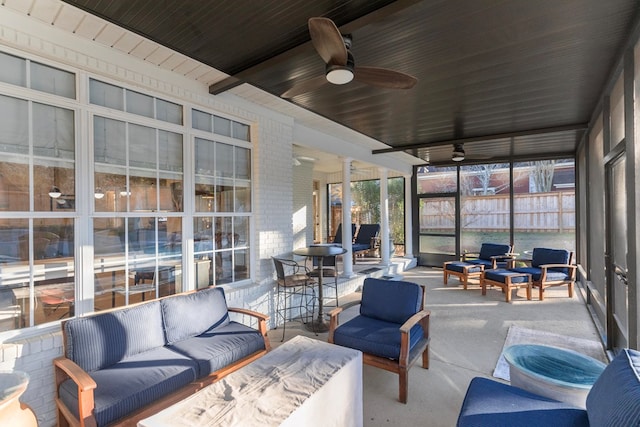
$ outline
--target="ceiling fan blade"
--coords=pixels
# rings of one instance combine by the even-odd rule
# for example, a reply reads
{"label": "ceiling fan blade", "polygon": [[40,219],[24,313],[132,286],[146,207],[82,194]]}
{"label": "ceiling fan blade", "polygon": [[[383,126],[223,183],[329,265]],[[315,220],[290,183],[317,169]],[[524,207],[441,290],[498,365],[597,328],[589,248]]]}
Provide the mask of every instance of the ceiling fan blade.
{"label": "ceiling fan blade", "polygon": [[332,20],[326,18],[317,17],[310,18],[308,22],[309,30],[313,45],[316,50],[325,63],[337,65],[346,65],[347,61],[347,50],[341,34]]}
{"label": "ceiling fan blade", "polygon": [[382,68],[372,67],[354,67],[354,79],[363,83],[378,87],[396,89],[409,89],[415,86],[417,79],[413,76],[396,71]]}
{"label": "ceiling fan blade", "polygon": [[326,77],[324,75],[320,75],[303,81],[295,85],[280,96],[283,98],[289,99],[294,97],[317,89],[326,83],[327,83]]}

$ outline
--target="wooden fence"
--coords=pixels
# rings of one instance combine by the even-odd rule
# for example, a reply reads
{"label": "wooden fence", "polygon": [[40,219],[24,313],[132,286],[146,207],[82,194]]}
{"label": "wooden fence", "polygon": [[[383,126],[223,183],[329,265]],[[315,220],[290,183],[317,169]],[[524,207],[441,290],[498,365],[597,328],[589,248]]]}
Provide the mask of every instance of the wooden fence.
{"label": "wooden fence", "polygon": [[[516,231],[531,231],[558,232],[575,231],[575,192],[550,192],[546,193],[518,194],[514,195],[514,227]],[[461,227],[466,231],[502,231],[509,230],[510,222],[510,211],[509,194],[505,195],[473,196],[462,196],[461,221]],[[420,230],[453,232],[455,225],[453,199],[423,199],[428,205],[420,207]]]}

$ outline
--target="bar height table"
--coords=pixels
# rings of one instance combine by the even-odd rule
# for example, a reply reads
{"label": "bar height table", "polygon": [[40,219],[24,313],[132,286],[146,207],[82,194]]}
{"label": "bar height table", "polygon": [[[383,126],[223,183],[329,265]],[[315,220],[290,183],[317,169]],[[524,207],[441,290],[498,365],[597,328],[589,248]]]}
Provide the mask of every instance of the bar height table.
{"label": "bar height table", "polygon": [[323,314],[323,258],[326,257],[341,255],[345,254],[347,250],[339,246],[331,245],[310,245],[312,246],[295,249],[293,253],[300,256],[313,257],[318,259],[318,269],[320,273],[318,276],[319,284],[319,291],[318,295],[319,309],[317,318],[308,323],[306,327],[310,330],[316,332],[326,332],[330,329],[328,323],[324,321]]}

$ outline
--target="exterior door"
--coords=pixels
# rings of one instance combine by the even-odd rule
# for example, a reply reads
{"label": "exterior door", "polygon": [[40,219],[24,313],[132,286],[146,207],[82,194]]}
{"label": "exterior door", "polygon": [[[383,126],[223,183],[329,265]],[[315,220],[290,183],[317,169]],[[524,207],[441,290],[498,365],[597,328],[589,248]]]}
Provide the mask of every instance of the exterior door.
{"label": "exterior door", "polygon": [[607,347],[615,352],[628,346],[628,308],[627,267],[627,224],[625,170],[626,155],[624,153],[607,164],[607,222],[608,226],[606,263],[607,277]]}
{"label": "exterior door", "polygon": [[459,252],[459,242],[458,237],[459,221],[458,198],[456,193],[446,193],[448,194],[426,195],[419,197],[418,219],[419,223],[419,265],[430,266],[442,266],[442,262],[454,260]]}

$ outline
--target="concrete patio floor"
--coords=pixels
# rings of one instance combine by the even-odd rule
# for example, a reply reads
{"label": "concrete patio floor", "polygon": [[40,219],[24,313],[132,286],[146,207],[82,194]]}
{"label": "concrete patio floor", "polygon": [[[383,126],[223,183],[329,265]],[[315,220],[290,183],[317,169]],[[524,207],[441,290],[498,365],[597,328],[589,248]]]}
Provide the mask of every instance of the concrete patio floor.
{"label": "concrete patio floor", "polygon": [[[366,365],[363,370],[364,426],[413,426],[446,427],[455,426],[458,413],[470,380],[476,376],[491,378],[496,363],[500,355],[509,327],[515,325],[525,328],[541,330],[583,339],[599,340],[597,331],[590,317],[579,290],[574,293],[574,298],[568,298],[566,287],[545,289],[545,301],[537,301],[537,289],[531,302],[525,299],[525,289],[518,290],[511,303],[506,303],[500,290],[489,289],[486,296],[482,296],[479,286],[471,286],[465,292],[455,279],[450,280],[448,286],[443,285],[441,269],[418,267],[402,272],[403,280],[427,285],[426,308],[431,310],[431,322],[430,369],[426,370],[416,363],[410,371],[408,401],[406,405],[398,402],[398,376]],[[306,330],[300,322],[287,322],[285,341],[299,334],[326,341],[327,332],[316,335]],[[282,329],[268,331],[272,345],[276,347],[281,344]],[[361,298],[358,291],[340,298],[341,305],[348,301]],[[341,318],[342,323],[357,312],[356,308],[345,311]]]}

